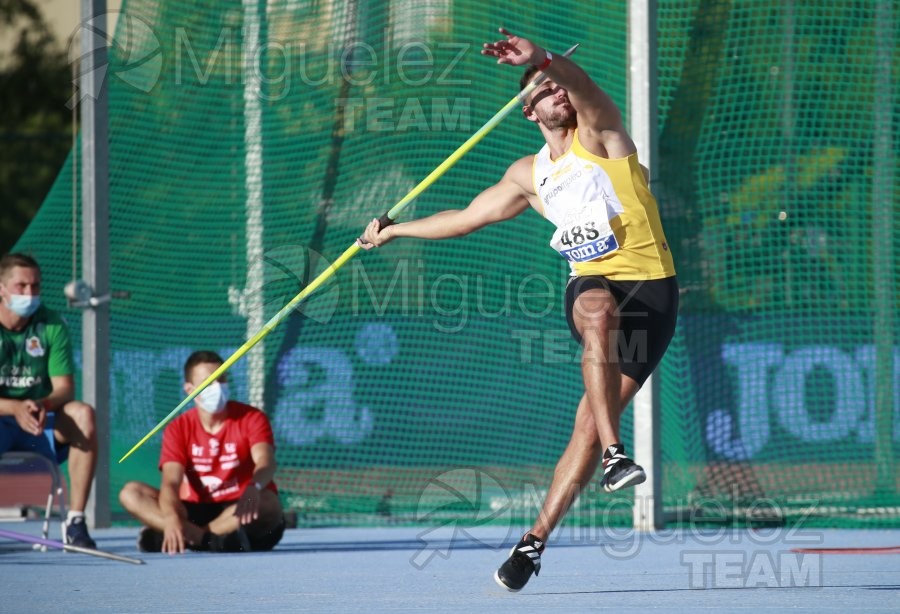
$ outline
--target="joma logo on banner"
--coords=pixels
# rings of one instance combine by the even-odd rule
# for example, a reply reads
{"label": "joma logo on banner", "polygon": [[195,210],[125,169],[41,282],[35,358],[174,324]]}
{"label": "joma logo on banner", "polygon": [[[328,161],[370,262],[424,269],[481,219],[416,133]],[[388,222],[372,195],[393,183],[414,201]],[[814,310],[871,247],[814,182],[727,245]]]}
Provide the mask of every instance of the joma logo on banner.
{"label": "joma logo on banner", "polygon": [[[768,444],[772,436],[771,427],[773,419],[789,434],[804,442],[819,443],[847,440],[854,436],[862,443],[873,443],[875,436],[875,377],[876,351],[873,345],[859,346],[851,353],[832,346],[807,346],[786,353],[783,344],[747,343],[722,345],[722,360],[736,372],[735,390],[736,408],[735,414],[723,409],[714,410],[707,418],[706,437],[711,449],[723,457],[735,460],[750,460]],[[829,375],[833,392],[833,412],[814,412],[808,394],[807,382],[814,372]],[[893,399],[894,441],[900,441],[900,357],[900,348],[895,348],[893,363],[894,395]]]}

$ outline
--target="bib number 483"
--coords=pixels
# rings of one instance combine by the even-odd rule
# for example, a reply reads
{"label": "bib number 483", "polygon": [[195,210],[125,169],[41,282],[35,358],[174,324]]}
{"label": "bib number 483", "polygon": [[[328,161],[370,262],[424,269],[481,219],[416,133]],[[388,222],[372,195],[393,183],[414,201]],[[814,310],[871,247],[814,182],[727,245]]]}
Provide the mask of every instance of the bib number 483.
{"label": "bib number 483", "polygon": [[568,247],[573,247],[578,246],[588,241],[593,241],[599,238],[600,234],[596,227],[595,221],[589,221],[582,225],[577,225],[563,231],[560,237],[560,243]]}
{"label": "bib number 483", "polygon": [[610,253],[618,249],[619,245],[614,233],[606,223],[605,227],[601,222],[599,229],[597,221],[589,220],[576,225],[558,229],[551,244],[564,258],[571,262],[583,262],[590,261]]}

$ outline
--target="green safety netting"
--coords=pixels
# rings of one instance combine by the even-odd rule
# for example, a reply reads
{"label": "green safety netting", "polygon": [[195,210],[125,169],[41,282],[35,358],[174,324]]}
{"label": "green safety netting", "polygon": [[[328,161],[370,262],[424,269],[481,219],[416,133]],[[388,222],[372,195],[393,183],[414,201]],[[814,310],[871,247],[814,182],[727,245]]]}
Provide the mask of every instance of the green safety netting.
{"label": "green safety netting", "polygon": [[[895,338],[897,306],[896,135],[896,7],[872,1],[664,0],[658,1],[659,157],[653,180],[683,290],[678,332],[656,377],[660,399],[664,507],[670,519],[688,519],[699,507],[707,519],[774,514],[849,526],[898,524],[897,462],[900,433],[900,352]],[[111,306],[111,500],[117,518],[123,518],[115,493],[129,479],[157,482],[158,435],[121,465],[116,460],[182,400],[180,367],[191,350],[207,347],[228,355],[354,241],[368,220],[388,210],[516,93],[519,72],[479,56],[480,43],[494,38],[499,24],[559,51],[582,42],[576,58],[627,112],[627,2],[566,1],[512,10],[472,1],[335,2],[304,0],[193,2],[129,0],[119,16],[108,69],[111,288],[131,295]],[[548,246],[551,225],[532,213],[452,242],[401,241],[355,258],[229,372],[235,397],[262,405],[275,426],[282,498],[304,523],[370,524],[453,518],[482,522],[532,519],[566,441],[582,388],[577,347],[569,338],[561,303],[568,268]],[[405,219],[463,205],[500,177],[511,160],[540,148],[540,133],[515,112],[409,207]],[[67,308],[61,291],[82,248],[72,243],[73,189],[71,159],[16,249],[34,253],[44,268],[46,302],[68,316],[78,346],[79,310]],[[590,485],[571,511],[572,526],[630,522],[631,494],[609,497]],[[622,430],[631,442],[632,412],[626,413]]]}

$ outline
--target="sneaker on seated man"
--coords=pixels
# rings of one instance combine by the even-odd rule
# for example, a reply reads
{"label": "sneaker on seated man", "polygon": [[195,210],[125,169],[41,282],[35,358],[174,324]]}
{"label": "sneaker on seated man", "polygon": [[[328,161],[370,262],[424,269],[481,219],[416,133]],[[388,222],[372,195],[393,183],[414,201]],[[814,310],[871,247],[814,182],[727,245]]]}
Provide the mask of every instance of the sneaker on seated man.
{"label": "sneaker on seated man", "polygon": [[84,514],[70,513],[67,518],[66,531],[66,544],[87,548],[96,548],[96,544],[89,534]]}
{"label": "sneaker on seated man", "polygon": [[[273,435],[269,421],[263,412],[251,406],[229,399],[227,382],[224,375],[196,396],[196,406],[174,419],[164,431],[160,459],[161,481],[159,490],[142,482],[128,482],[118,495],[122,506],[145,525],[138,536],[138,549],[144,552],[180,553],[189,550],[217,552],[242,552],[272,549],[281,539],[285,526],[284,515],[273,479],[276,469]],[[188,395],[223,364],[221,357],[211,351],[197,351],[189,357],[184,367],[184,390]]]}
{"label": "sneaker on seated man", "polygon": [[38,263],[30,256],[14,253],[0,257],[0,455],[8,451],[27,451],[39,453],[58,464],[67,460],[70,483],[69,512],[66,521],[66,543],[80,547],[95,548],[96,544],[89,534],[84,513],[94,475],[97,455],[97,442],[93,407],[74,399],[74,365],[68,328],[59,315],[41,304],[41,273]]}

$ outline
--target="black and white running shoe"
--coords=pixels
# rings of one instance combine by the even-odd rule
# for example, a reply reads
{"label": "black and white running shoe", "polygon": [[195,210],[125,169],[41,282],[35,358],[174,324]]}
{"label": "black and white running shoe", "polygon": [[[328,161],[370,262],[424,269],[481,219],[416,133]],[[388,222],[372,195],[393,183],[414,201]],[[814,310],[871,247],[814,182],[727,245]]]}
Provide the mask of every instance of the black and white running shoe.
{"label": "black and white running shoe", "polygon": [[601,480],[601,485],[606,492],[612,492],[642,483],[646,480],[646,475],[642,467],[638,465],[625,454],[625,447],[618,443],[609,446],[603,455],[604,474]]}
{"label": "black and white running shoe", "polygon": [[531,577],[532,573],[537,576],[541,566],[541,554],[544,549],[544,541],[528,532],[512,549],[509,557],[494,574],[494,578],[497,584],[509,591],[516,592],[522,589]]}

